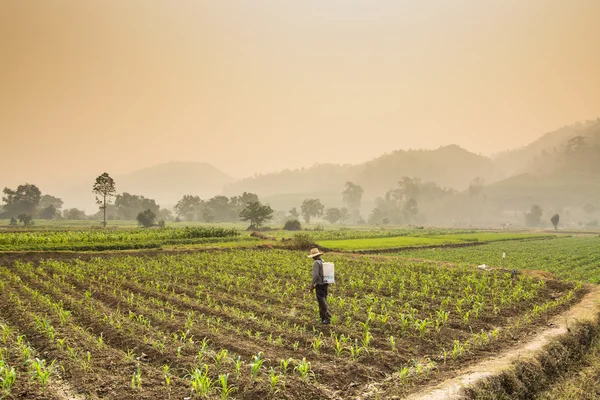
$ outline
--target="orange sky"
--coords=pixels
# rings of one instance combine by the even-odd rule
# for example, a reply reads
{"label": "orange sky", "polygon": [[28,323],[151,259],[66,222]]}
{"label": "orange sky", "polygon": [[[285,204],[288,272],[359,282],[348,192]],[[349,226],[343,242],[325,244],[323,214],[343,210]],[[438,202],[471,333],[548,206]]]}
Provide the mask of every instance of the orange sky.
{"label": "orange sky", "polygon": [[600,1],[596,0],[454,0],[404,1],[338,0],[290,1],[278,0],[200,1],[112,0],[4,0],[0,2],[0,116],[1,150],[0,187],[28,181],[44,187],[44,182],[71,179],[93,179],[103,171],[116,174],[171,160],[209,162],[237,177],[289,167],[309,166],[316,162],[359,162],[398,148],[432,148],[452,143],[486,154],[526,144],[544,133],[570,123],[600,117]]}

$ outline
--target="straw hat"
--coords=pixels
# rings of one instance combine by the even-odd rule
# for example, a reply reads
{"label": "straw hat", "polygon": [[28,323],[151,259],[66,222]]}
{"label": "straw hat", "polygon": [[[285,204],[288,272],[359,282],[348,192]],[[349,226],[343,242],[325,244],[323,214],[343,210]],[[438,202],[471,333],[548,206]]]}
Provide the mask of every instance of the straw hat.
{"label": "straw hat", "polygon": [[323,255],[325,253],[320,252],[318,248],[314,248],[310,250],[310,255],[308,255],[309,258],[313,258],[317,256]]}

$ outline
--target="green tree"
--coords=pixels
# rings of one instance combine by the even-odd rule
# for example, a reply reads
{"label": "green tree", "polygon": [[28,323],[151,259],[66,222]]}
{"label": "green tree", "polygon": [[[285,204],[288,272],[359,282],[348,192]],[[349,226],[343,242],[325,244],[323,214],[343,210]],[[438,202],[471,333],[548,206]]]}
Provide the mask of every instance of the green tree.
{"label": "green tree", "polygon": [[140,195],[133,195],[125,192],[116,196],[115,202],[115,206],[117,210],[117,213],[121,219],[128,220],[132,220],[136,218],[137,214],[145,210],[150,209],[153,213],[157,214],[160,207],[156,204],[155,200],[146,198]]}
{"label": "green tree", "polygon": [[159,217],[164,221],[171,221],[174,219],[173,214],[170,209],[164,208],[160,208],[158,214]]}
{"label": "green tree", "polygon": [[64,203],[63,203],[62,199],[46,194],[42,196],[41,196],[40,200],[39,205],[42,209],[45,209],[52,205],[53,206],[55,210],[60,211],[62,208]]}
{"label": "green tree", "polygon": [[405,176],[398,182],[399,188],[399,193],[403,198],[408,199],[413,199],[416,201],[419,197],[421,193],[421,180],[418,178],[411,178]]}
{"label": "green tree", "polygon": [[349,181],[345,183],[345,188],[342,193],[343,201],[346,205],[356,220],[360,212],[361,201],[364,191],[362,187],[353,183]]}
{"label": "green tree", "polygon": [[109,175],[109,174],[105,172],[96,178],[96,181],[93,186],[93,192],[96,196],[96,202],[100,205],[100,209],[103,210],[103,226],[106,227],[106,214],[107,204],[110,204],[111,198],[116,195],[115,182]]}
{"label": "green tree", "polygon": [[156,225],[156,219],[157,215],[150,209],[146,209],[145,211],[139,212],[136,218],[138,224],[144,227],[151,227]]}
{"label": "green tree", "polygon": [[413,198],[409,198],[407,202],[404,205],[402,209],[402,213],[403,213],[407,221],[413,221],[415,220],[419,210],[418,211],[418,206],[417,201]]}
{"label": "green tree", "polygon": [[250,221],[249,229],[258,229],[262,226],[264,222],[273,219],[273,211],[271,207],[267,205],[262,205],[257,201],[246,204],[246,206],[241,212],[239,216],[241,220],[246,221]]}
{"label": "green tree", "polygon": [[553,224],[555,230],[557,230],[558,225],[560,220],[560,218],[559,214],[554,214],[551,219],[551,223]]}
{"label": "green tree", "polygon": [[184,195],[182,199],[175,205],[174,209],[178,216],[183,218],[188,221],[192,221],[199,218],[201,214],[204,203],[199,196]]}
{"label": "green tree", "polygon": [[541,217],[542,219],[543,212],[540,206],[538,205],[532,205],[530,212],[526,213],[525,218],[526,227],[527,226],[532,227],[536,227],[540,226],[542,222]]}
{"label": "green tree", "polygon": [[319,199],[305,199],[301,206],[301,213],[306,223],[310,223],[311,217],[317,217],[323,215],[324,206]]}
{"label": "green tree", "polygon": [[40,213],[39,218],[42,219],[49,220],[53,219],[58,215],[60,215],[60,213],[55,207],[52,203],[50,205],[43,209]]}
{"label": "green tree", "polygon": [[85,212],[76,208],[72,208],[70,209],[65,209],[63,212],[63,218],[67,220],[86,220],[87,218]]}
{"label": "green tree", "polygon": [[485,181],[481,177],[477,177],[475,178],[474,178],[470,185],[468,190],[471,197],[475,197],[479,196],[482,192],[485,185]]}
{"label": "green tree", "polygon": [[325,210],[325,212],[324,219],[333,224],[341,220],[342,216],[340,209],[336,208],[329,208]]}
{"label": "green tree", "polygon": [[25,226],[30,226],[34,225],[34,222],[32,216],[28,214],[20,214],[18,217],[19,221]]}
{"label": "green tree", "polygon": [[293,207],[289,212],[289,214],[292,218],[297,219],[298,219],[300,215],[296,207]]}
{"label": "green tree", "polygon": [[40,203],[41,197],[41,192],[36,185],[28,184],[19,185],[15,191],[5,187],[3,191],[4,195],[2,199],[5,203],[4,208],[5,214],[10,217],[25,214],[31,215],[35,214]]}

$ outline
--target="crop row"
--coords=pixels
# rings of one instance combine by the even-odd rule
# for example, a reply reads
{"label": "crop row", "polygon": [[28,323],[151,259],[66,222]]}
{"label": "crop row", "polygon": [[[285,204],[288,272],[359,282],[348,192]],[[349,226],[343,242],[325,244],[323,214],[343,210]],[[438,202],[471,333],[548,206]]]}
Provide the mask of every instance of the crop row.
{"label": "crop row", "polygon": [[474,247],[462,248],[426,249],[406,251],[397,255],[403,258],[414,258],[453,262],[463,265],[478,265],[482,264],[513,269],[523,269],[548,271],[564,279],[578,280],[591,283],[600,283],[600,251],[600,237],[570,237],[551,240],[539,240],[520,242],[510,242],[492,243]]}
{"label": "crop row", "polygon": [[316,302],[307,289],[311,267],[304,254],[282,251],[233,251],[226,252],[115,258],[68,262],[46,261],[36,266],[19,262],[12,268],[0,268],[0,288],[11,295],[1,300],[1,312],[12,325],[24,330],[35,345],[46,348],[66,372],[64,378],[91,394],[106,390],[109,380],[123,391],[110,397],[125,398],[139,394],[163,397],[165,393],[200,396],[208,392],[221,396],[233,389],[239,398],[293,398],[299,393],[313,393],[312,398],[326,398],[326,388],[351,380],[365,385],[382,375],[397,374],[405,381],[417,381],[435,369],[438,362],[459,363],[462,358],[502,339],[503,331],[516,331],[575,299],[576,286],[547,287],[543,281],[499,272],[481,272],[471,268],[446,268],[434,262],[408,262],[392,258],[335,256],[337,282],[331,291],[332,327],[315,325]]}

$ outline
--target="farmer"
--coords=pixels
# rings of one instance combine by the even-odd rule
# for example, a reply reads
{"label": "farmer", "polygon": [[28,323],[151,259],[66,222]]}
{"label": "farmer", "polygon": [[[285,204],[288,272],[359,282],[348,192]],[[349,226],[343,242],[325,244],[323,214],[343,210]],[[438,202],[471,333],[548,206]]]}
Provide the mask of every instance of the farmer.
{"label": "farmer", "polygon": [[310,290],[311,291],[316,289],[316,296],[318,301],[321,324],[330,324],[331,313],[330,313],[326,299],[328,292],[328,284],[323,282],[323,261],[321,257],[322,254],[318,248],[312,248],[308,257],[314,260],[311,285]]}

